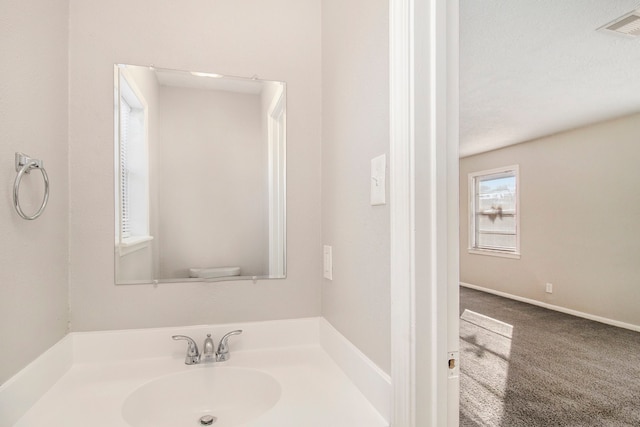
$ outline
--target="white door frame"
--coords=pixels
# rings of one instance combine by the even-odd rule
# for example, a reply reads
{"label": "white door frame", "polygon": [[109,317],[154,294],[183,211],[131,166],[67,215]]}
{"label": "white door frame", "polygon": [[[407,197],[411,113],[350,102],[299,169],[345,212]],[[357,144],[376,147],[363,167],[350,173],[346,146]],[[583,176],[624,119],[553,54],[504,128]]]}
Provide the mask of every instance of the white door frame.
{"label": "white door frame", "polygon": [[[458,426],[458,416],[458,202],[458,0],[390,0],[390,129],[391,287],[391,327],[392,427]],[[454,369],[448,369],[450,357],[456,359]]]}
{"label": "white door frame", "polygon": [[268,275],[272,277],[284,277],[286,270],[286,229],[285,225],[286,209],[286,200],[284,196],[286,192],[286,139],[285,132],[286,126],[285,93],[283,85],[279,85],[277,90],[273,96],[272,102],[268,108],[267,118],[268,138],[268,186],[269,200],[268,204],[269,264]]}

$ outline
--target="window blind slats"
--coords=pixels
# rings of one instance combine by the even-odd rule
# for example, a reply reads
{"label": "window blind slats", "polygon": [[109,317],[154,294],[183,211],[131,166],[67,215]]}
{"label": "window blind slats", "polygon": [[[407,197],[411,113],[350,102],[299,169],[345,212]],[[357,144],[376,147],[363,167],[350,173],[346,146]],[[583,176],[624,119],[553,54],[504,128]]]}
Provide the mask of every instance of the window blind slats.
{"label": "window blind slats", "polygon": [[516,170],[508,171],[504,170],[496,173],[489,171],[485,173],[481,172],[473,175],[472,187],[473,195],[472,217],[473,223],[473,241],[471,247],[475,249],[482,249],[510,252],[518,252],[517,221],[517,177]]}
{"label": "window blind slats", "polygon": [[127,238],[131,236],[130,208],[129,185],[129,171],[128,158],[129,132],[131,112],[131,107],[122,96],[120,102],[120,194],[121,200],[120,221],[122,238]]}

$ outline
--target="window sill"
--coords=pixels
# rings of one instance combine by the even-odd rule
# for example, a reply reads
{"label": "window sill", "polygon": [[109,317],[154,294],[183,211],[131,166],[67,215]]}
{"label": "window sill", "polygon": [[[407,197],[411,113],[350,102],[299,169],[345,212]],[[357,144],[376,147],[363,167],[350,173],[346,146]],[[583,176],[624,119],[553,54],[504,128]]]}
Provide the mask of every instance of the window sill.
{"label": "window sill", "polygon": [[520,259],[521,257],[520,253],[516,252],[508,252],[498,251],[483,249],[471,249],[471,248],[467,250],[469,254],[480,255],[500,257],[514,259]]}
{"label": "window sill", "polygon": [[153,240],[153,236],[136,236],[136,237],[125,239],[127,240],[119,243],[116,248],[120,256],[124,256],[131,253],[145,248],[149,246],[149,242]]}

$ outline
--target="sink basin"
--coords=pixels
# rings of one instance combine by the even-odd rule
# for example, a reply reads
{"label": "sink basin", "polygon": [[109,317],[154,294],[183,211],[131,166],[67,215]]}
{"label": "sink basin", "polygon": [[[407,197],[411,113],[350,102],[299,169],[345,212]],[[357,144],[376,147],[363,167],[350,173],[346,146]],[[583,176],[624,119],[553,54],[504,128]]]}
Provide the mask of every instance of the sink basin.
{"label": "sink basin", "polygon": [[230,427],[245,423],[259,416],[274,406],[280,397],[281,387],[273,377],[265,373],[252,369],[220,367],[213,365],[200,365],[192,370],[160,377],[143,385],[131,393],[124,402],[122,410],[123,419],[133,427],[191,427],[205,425],[216,427]]}

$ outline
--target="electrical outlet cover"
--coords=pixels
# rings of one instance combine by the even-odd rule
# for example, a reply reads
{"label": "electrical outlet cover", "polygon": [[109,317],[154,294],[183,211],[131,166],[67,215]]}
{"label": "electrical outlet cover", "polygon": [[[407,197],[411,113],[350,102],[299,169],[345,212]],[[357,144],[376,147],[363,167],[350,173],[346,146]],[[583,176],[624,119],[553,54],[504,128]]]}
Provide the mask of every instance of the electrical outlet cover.
{"label": "electrical outlet cover", "polygon": [[332,280],[332,247],[324,244],[323,249],[323,277],[329,280]]}

